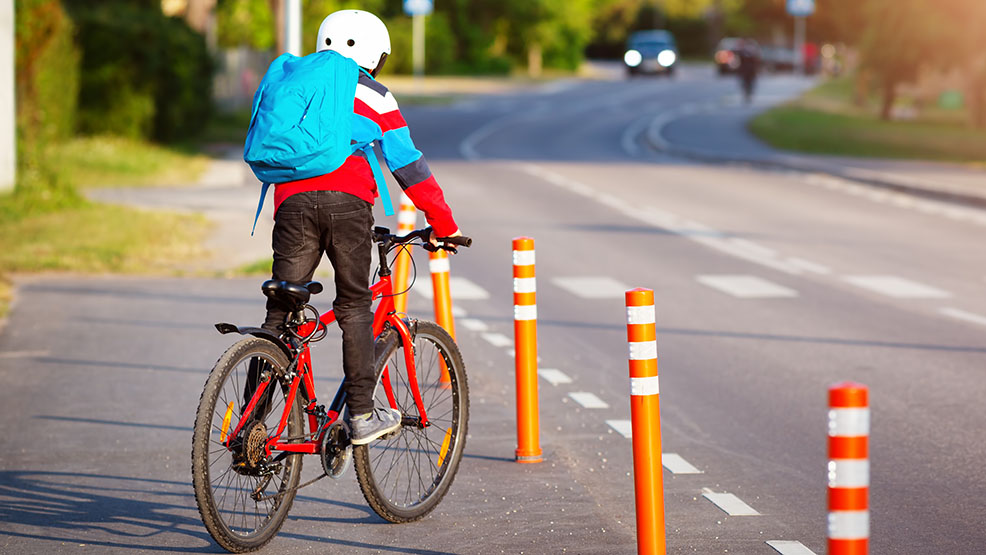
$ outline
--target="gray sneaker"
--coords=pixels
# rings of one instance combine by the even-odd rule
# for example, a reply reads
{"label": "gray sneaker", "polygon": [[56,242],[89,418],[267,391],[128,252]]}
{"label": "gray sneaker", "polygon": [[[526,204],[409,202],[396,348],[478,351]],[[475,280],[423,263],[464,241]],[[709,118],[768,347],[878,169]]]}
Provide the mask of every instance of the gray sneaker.
{"label": "gray sneaker", "polygon": [[402,415],[399,410],[379,407],[372,412],[351,417],[349,423],[351,434],[351,444],[356,445],[363,445],[368,443],[400,428]]}

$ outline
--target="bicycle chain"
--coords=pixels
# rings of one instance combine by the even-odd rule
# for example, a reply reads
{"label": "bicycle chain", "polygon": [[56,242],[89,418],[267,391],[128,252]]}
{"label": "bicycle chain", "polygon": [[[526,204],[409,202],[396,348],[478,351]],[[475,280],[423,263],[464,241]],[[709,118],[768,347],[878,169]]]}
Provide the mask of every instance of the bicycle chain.
{"label": "bicycle chain", "polygon": [[321,475],[305,483],[290,489],[268,496],[261,497],[255,500],[258,503],[270,500],[275,500],[289,493],[294,492],[303,488],[309,486],[322,479],[328,476],[324,471]]}

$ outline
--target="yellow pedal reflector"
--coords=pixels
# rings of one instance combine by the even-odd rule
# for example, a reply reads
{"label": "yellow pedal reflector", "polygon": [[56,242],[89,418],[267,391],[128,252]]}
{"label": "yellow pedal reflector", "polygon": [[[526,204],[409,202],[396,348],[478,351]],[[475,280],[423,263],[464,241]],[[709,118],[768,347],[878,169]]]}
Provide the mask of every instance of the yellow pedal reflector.
{"label": "yellow pedal reflector", "polygon": [[447,430],[440,450],[438,462],[438,467],[441,467],[448,452],[450,442],[451,438],[452,432],[451,428]]}
{"label": "yellow pedal reflector", "polygon": [[220,436],[220,442],[225,442],[227,434],[231,420],[233,409],[234,402],[230,401],[227,407],[222,424]]}

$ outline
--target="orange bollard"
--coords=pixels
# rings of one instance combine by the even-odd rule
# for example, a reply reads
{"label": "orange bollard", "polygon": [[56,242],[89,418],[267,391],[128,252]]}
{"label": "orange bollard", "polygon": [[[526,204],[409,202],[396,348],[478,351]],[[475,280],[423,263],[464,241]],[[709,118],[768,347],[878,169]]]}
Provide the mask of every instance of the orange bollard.
{"label": "orange bollard", "polygon": [[828,470],[828,554],[833,555],[866,555],[868,551],[869,527],[868,494],[870,469],[868,455],[868,440],[870,425],[870,416],[867,385],[851,382],[833,384],[829,389]]}
{"label": "orange bollard", "polygon": [[518,447],[515,452],[516,461],[522,463],[534,463],[543,461],[539,440],[539,423],[537,365],[535,255],[533,238],[519,237],[513,240],[514,326],[517,403],[517,421]]}
{"label": "orange bollard", "polygon": [[429,266],[432,282],[435,317],[437,323],[449,333],[455,339],[454,321],[452,313],[452,302],[449,285],[450,265],[447,252],[443,250],[429,253]]}
{"label": "orange bollard", "polygon": [[638,554],[661,555],[666,554],[663,490],[662,452],[660,422],[658,368],[654,299],[653,290],[638,288],[625,292],[627,316],[627,335],[629,346],[629,363],[632,442],[636,512]]}
{"label": "orange bollard", "polygon": [[[406,313],[407,295],[404,289],[407,289],[411,260],[412,248],[409,244],[403,248],[399,248],[395,261],[393,275],[393,288],[395,293],[401,293],[395,295],[394,300],[396,313]],[[416,209],[406,194],[402,193],[400,207],[398,215],[398,235],[402,235],[414,230],[416,226],[417,219]]]}

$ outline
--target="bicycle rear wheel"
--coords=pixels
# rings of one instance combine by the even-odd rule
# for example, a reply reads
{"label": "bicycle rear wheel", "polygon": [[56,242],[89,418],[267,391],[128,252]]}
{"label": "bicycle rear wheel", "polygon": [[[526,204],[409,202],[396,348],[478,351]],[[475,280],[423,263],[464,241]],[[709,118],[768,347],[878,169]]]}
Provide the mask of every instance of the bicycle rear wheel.
{"label": "bicycle rear wheel", "polygon": [[[264,398],[254,411],[255,417],[243,426],[239,436],[231,439],[229,448],[223,443],[234,431],[241,414],[258,386],[259,376],[269,372],[274,376],[282,376],[289,362],[285,353],[270,341],[258,338],[246,338],[231,346],[219,359],[208,377],[197,411],[193,435],[192,474],[196,501],[204,524],[217,543],[228,551],[237,553],[259,549],[274,537],[282,525],[292,504],[301,474],[302,462],[300,454],[278,457],[266,457],[263,447],[268,438],[275,433],[286,406],[287,388],[282,387],[275,377],[266,389]],[[296,442],[304,435],[303,411],[299,394],[291,408],[285,433]]]}
{"label": "bicycle rear wheel", "polygon": [[390,334],[376,352],[382,352],[374,366],[378,381],[374,396],[375,406],[390,406],[383,384],[383,377],[388,377],[395,401],[403,416],[403,426],[398,432],[370,444],[355,447],[354,456],[357,478],[365,498],[373,510],[384,519],[397,523],[419,520],[433,510],[446,494],[454,479],[463,451],[467,432],[468,410],[468,389],[464,364],[458,347],[446,331],[433,322],[419,321],[414,342],[414,362],[418,385],[429,425],[424,428],[412,392],[404,352],[405,348],[396,334]]}

